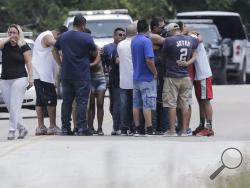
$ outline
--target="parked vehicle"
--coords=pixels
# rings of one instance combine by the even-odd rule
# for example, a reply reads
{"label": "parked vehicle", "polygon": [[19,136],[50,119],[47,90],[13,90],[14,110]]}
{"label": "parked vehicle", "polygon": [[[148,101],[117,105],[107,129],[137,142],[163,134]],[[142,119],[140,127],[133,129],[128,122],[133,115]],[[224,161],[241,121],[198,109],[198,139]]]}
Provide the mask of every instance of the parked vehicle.
{"label": "parked vehicle", "polygon": [[[31,109],[35,110],[35,104],[36,96],[35,89],[36,88],[32,87],[30,89],[26,91],[23,101],[22,107]],[[7,109],[2,97],[2,93],[0,89],[0,112],[2,111],[6,111]],[[25,38],[25,40],[30,47],[32,51],[33,50],[34,42],[33,40],[29,38]],[[0,49],[0,75],[1,77],[2,67],[2,52]],[[32,37],[32,32],[24,32],[24,37]],[[8,35],[5,33],[0,33],[0,38],[6,37]]]}
{"label": "parked vehicle", "polygon": [[236,83],[241,84],[250,83],[250,44],[247,31],[242,21],[240,14],[235,12],[211,11],[198,11],[194,12],[187,12],[177,13],[177,19],[212,19],[214,23],[218,28],[223,40],[226,45],[230,46],[228,53],[228,61],[226,65],[227,77],[233,77]]}
{"label": "parked vehicle", "polygon": [[113,42],[113,32],[115,28],[120,27],[125,29],[128,25],[132,23],[132,19],[130,15],[128,14],[128,10],[126,9],[114,9],[110,10],[101,10],[79,11],[71,11],[69,12],[69,16],[65,21],[64,25],[68,27],[69,30],[73,29],[73,22],[74,16],[81,14],[82,15],[86,18],[87,22],[87,23],[86,27],[91,30],[91,34],[94,39],[95,43],[100,47],[103,47],[103,45]]}

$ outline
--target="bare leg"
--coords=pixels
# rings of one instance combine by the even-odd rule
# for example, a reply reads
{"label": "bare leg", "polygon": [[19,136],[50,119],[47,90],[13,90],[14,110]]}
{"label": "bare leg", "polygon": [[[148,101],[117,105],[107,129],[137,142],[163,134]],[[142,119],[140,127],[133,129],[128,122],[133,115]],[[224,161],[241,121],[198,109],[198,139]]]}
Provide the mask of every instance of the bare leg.
{"label": "bare leg", "polygon": [[205,116],[206,117],[207,123],[206,127],[208,128],[212,128],[212,116],[213,112],[211,104],[209,100],[202,100],[201,102]]}
{"label": "bare leg", "polygon": [[212,106],[209,100],[205,100],[204,103],[204,108],[206,119],[212,121],[212,115],[213,113]]}
{"label": "bare leg", "polygon": [[170,130],[171,132],[175,132],[175,128],[176,116],[176,108],[169,108],[169,112],[168,110],[169,116],[169,122]]}
{"label": "bare leg", "polygon": [[176,109],[177,121],[177,129],[180,130],[182,129],[182,110],[179,108]]}
{"label": "bare leg", "polygon": [[189,108],[183,108],[182,111],[182,132],[184,132],[184,134],[189,126],[189,119],[190,121],[189,114]]}
{"label": "bare leg", "polygon": [[152,119],[151,110],[143,110],[143,113],[145,121],[145,127],[148,128],[148,127],[152,127]]}
{"label": "bare leg", "polygon": [[135,127],[139,127],[140,125],[140,109],[138,108],[133,108],[133,117],[134,119]]}
{"label": "bare leg", "polygon": [[199,109],[200,117],[200,121],[199,125],[204,126],[205,124],[205,120],[206,118],[204,110],[204,106],[202,101],[198,101],[199,103]]}
{"label": "bare leg", "polygon": [[36,106],[36,110],[38,122],[38,127],[41,128],[44,126],[44,115],[45,107],[41,106]]}
{"label": "bare leg", "polygon": [[97,94],[97,115],[98,125],[98,129],[102,129],[102,125],[103,121],[104,111],[103,107],[104,103],[105,90],[103,91],[98,91]]}
{"label": "bare leg", "polygon": [[54,128],[56,125],[56,106],[47,106],[48,114],[49,114],[50,128]]}
{"label": "bare leg", "polygon": [[95,115],[95,93],[91,93],[89,102],[88,117],[88,128],[90,129],[94,129],[94,124],[93,126]]}

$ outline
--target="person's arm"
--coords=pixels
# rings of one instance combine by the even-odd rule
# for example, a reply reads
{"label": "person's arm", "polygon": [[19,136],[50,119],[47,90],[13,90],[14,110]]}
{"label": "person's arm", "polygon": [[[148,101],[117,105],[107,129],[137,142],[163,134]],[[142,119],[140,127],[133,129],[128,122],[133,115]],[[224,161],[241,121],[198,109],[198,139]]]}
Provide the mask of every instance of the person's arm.
{"label": "person's arm", "polygon": [[55,60],[58,65],[61,66],[62,63],[60,55],[58,49],[54,48],[53,47],[52,53]]}
{"label": "person's arm", "polygon": [[154,45],[163,45],[165,41],[165,38],[159,35],[155,34],[152,34],[151,32],[150,37],[153,44]]}
{"label": "person's arm", "polygon": [[28,84],[27,89],[31,88],[34,84],[33,76],[32,71],[32,65],[31,61],[32,59],[31,50],[28,50],[23,53],[25,62],[27,68],[28,74],[28,82],[29,86]]}
{"label": "person's arm", "polygon": [[0,39],[0,49],[2,49],[6,43],[10,41],[10,37],[8,37]]}
{"label": "person's arm", "polygon": [[90,66],[94,66],[100,63],[101,63],[101,59],[100,52],[101,51],[97,50],[97,55],[94,60],[94,61],[90,63]]}
{"label": "person's arm", "polygon": [[119,56],[117,56],[115,62],[116,64],[120,64]]}
{"label": "person's arm", "polygon": [[197,33],[197,35],[199,43],[203,42],[203,38],[201,34],[199,33]]}
{"label": "person's arm", "polygon": [[185,61],[177,60],[177,63],[179,66],[186,67],[190,65],[195,62],[196,58],[196,51],[194,48],[192,51],[192,57],[187,61]]}
{"label": "person's arm", "polygon": [[56,41],[52,35],[45,35],[42,40],[42,43],[43,47],[49,47],[54,46],[54,45]]}
{"label": "person's arm", "polygon": [[148,67],[153,74],[154,75],[154,79],[158,78],[157,77],[157,72],[154,62],[153,58],[146,58],[146,63]]}

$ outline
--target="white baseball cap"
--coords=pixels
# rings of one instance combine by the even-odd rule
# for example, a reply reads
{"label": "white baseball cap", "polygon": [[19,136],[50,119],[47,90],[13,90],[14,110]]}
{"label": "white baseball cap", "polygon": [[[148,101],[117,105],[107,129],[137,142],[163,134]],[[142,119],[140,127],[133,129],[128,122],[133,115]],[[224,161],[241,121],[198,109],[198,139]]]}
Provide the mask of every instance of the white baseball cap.
{"label": "white baseball cap", "polygon": [[168,32],[175,30],[180,29],[179,25],[175,23],[171,23],[167,25],[164,29]]}

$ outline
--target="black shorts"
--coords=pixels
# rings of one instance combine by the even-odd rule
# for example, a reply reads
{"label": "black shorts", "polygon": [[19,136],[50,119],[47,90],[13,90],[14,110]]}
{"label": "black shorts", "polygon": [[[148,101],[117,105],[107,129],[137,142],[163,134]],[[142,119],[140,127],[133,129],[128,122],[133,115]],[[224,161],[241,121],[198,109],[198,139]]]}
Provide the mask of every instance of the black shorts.
{"label": "black shorts", "polygon": [[34,82],[35,89],[36,93],[36,106],[56,106],[57,104],[57,96],[54,84],[46,82],[44,82],[39,79],[35,79]]}

